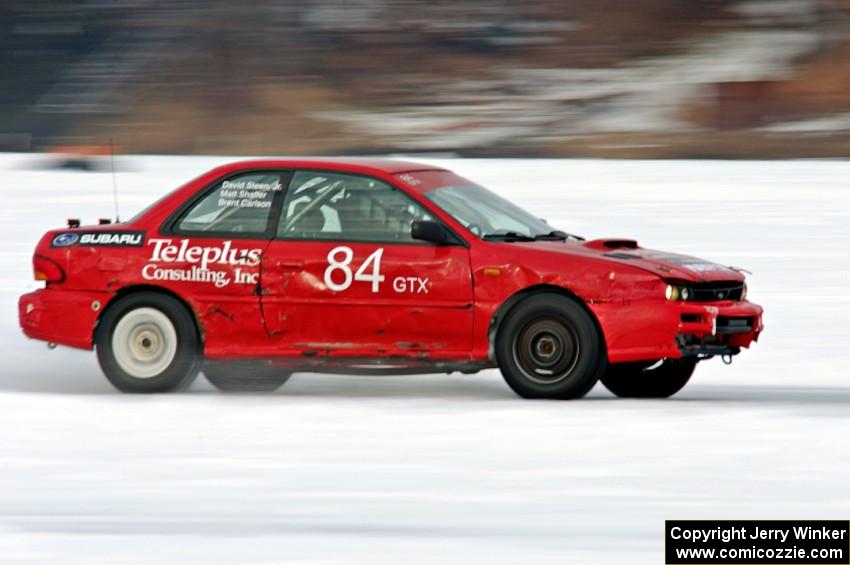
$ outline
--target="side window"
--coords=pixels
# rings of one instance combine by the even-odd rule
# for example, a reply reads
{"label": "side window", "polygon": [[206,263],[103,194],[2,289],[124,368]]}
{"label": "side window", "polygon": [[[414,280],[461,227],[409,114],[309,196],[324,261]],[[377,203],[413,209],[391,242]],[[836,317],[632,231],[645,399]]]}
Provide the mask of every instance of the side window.
{"label": "side window", "polygon": [[177,229],[181,232],[191,232],[228,233],[252,235],[263,235],[266,231],[273,207],[274,198],[282,189],[282,180],[285,181],[289,173],[271,172],[252,172],[232,177],[223,181],[187,211],[178,222]]}
{"label": "side window", "polygon": [[305,239],[389,242],[413,242],[410,233],[412,221],[420,219],[427,220],[433,219],[423,208],[398,190],[383,182],[369,177],[325,172],[300,171],[295,173],[286,195],[277,234],[281,239]]}

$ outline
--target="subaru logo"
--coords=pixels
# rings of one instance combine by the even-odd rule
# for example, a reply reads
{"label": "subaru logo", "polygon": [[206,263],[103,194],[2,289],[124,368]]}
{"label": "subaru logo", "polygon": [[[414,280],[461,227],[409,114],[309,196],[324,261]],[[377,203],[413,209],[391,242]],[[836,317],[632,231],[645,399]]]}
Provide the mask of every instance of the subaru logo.
{"label": "subaru logo", "polygon": [[718,291],[717,294],[717,298],[719,299],[723,299],[725,296],[725,292],[723,291]]}
{"label": "subaru logo", "polygon": [[58,235],[54,238],[52,243],[54,247],[64,247],[69,246],[77,242],[79,238],[78,234],[72,233],[66,233]]}

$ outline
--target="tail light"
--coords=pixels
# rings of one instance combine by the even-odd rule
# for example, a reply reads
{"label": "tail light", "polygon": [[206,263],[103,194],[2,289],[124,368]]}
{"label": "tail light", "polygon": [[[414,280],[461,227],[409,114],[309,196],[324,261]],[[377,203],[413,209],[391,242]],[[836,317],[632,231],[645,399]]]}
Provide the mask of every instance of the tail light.
{"label": "tail light", "polygon": [[62,282],[64,279],[64,273],[57,263],[43,256],[36,255],[33,259],[34,275],[35,280],[39,281],[58,282]]}

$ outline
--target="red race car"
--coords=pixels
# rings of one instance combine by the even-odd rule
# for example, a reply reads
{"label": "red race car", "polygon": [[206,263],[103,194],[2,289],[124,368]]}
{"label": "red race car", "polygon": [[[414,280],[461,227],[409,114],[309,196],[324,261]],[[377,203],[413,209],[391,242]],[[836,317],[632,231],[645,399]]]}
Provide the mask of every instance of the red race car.
{"label": "red race car", "polygon": [[47,286],[19,298],[20,324],[28,337],[78,348],[95,349],[102,369],[114,386],[125,392],[163,392],[186,387],[202,369],[212,384],[223,390],[275,390],[295,371],[383,374],[471,372],[498,366],[513,391],[526,398],[577,398],[588,392],[599,379],[618,397],[668,397],[686,384],[699,361],[715,356],[732,357],[756,340],[762,330],[762,308],[746,300],[746,284],[741,271],[691,257],[649,250],[628,239],[584,240],[556,229],[491,192],[447,170],[412,162],[365,159],[296,159],[241,162],[219,167],[182,186],[125,223],[80,227],[76,221],[42,236],[33,258],[35,278]]}

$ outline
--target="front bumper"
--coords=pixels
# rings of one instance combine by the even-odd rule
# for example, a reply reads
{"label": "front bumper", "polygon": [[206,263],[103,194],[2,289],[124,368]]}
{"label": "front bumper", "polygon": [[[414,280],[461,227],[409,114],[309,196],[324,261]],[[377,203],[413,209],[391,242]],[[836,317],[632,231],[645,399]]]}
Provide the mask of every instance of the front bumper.
{"label": "front bumper", "polygon": [[609,360],[613,363],[652,360],[666,358],[699,357],[704,358],[719,355],[735,355],[758,339],[763,329],[763,308],[745,300],[713,302],[709,303],[653,301],[622,304],[607,303],[592,305],[593,309],[599,319],[605,337]]}
{"label": "front bumper", "polygon": [[98,316],[113,295],[109,293],[99,292],[56,290],[45,288],[21,296],[19,300],[19,323],[25,335],[30,338],[78,348],[91,349],[93,345],[93,332]]}

